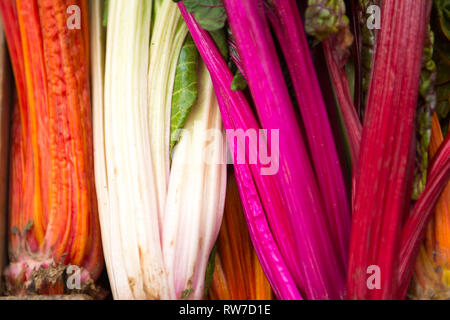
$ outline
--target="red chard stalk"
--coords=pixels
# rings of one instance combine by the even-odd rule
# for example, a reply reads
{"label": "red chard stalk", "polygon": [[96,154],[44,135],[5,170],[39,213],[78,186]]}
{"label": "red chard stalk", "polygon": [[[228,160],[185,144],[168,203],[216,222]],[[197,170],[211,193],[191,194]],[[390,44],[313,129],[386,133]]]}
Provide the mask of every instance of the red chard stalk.
{"label": "red chard stalk", "polygon": [[[362,140],[359,164],[356,170],[356,184],[348,278],[348,298],[353,299],[390,299],[397,298],[398,282],[398,258],[404,218],[409,211],[411,182],[413,173],[414,149],[410,147],[414,137],[414,120],[417,103],[422,57],[429,14],[431,7],[431,1],[425,0],[403,1],[383,0],[381,23],[370,84]],[[367,286],[368,271],[370,266],[375,266],[379,269],[380,287],[371,289]]]}

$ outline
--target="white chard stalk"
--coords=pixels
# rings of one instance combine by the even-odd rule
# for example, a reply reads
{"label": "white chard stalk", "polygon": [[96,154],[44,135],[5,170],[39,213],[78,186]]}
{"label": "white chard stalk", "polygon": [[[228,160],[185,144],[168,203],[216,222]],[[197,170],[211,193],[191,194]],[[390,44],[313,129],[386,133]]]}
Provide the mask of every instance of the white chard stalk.
{"label": "white chard stalk", "polygon": [[94,131],[97,139],[103,134],[103,146],[96,142],[95,147],[96,151],[95,157],[101,157],[102,150],[98,148],[104,148],[103,166],[96,159],[96,171],[102,170],[97,176],[105,178],[107,182],[97,181],[100,187],[106,185],[106,190],[101,190],[98,194],[100,204],[103,240],[106,244],[105,249],[110,279],[113,284],[113,294],[116,299],[167,299],[168,288],[162,258],[156,196],[150,150],[148,100],[148,77],[151,11],[152,2],[148,0],[109,0],[105,67],[103,121],[96,119]]}
{"label": "white chard stalk", "polygon": [[155,184],[157,192],[158,207],[160,220],[160,227],[162,227],[168,184],[170,164],[169,148],[172,93],[178,57],[188,30],[176,5],[171,1],[158,0],[154,2],[154,18],[150,50],[149,85],[149,99],[151,152],[154,157],[152,157],[152,164],[154,172],[159,172],[155,177]]}
{"label": "white chard stalk", "polygon": [[225,154],[221,120],[210,77],[203,63],[198,64],[198,98],[189,115],[178,144],[174,149],[172,163],[170,157],[170,129],[172,98],[177,62],[188,31],[174,2],[159,0],[109,0],[106,29],[102,26],[104,0],[91,0],[90,4],[91,24],[92,91],[94,126],[94,149],[96,185],[105,260],[114,299],[200,299],[204,297],[204,285],[206,266],[220,228],[225,198],[226,173]]}
{"label": "white chard stalk", "polygon": [[[105,30],[102,26],[103,5],[105,1],[99,0],[89,1],[90,27],[91,63],[91,92],[94,135],[93,139],[94,149],[94,157],[95,179],[96,189],[98,204],[99,217],[102,230],[109,230],[108,219],[106,219],[108,200],[108,190],[105,153],[104,122],[104,83],[105,61],[105,41],[106,35]],[[108,266],[110,265],[110,251],[109,242],[106,238],[107,233],[102,231],[101,234],[105,261]],[[110,278],[112,278],[111,269],[107,268],[108,273]],[[111,281],[112,291],[115,292],[114,284]]]}
{"label": "white chard stalk", "polygon": [[175,149],[173,158],[166,207],[166,214],[163,227],[163,248],[165,263],[171,288],[171,299],[200,299],[204,297],[204,279],[208,259],[218,234],[224,208],[226,181],[226,167],[224,159],[226,153],[225,144],[222,140],[222,124],[218,105],[214,92],[211,79],[205,65],[201,62],[199,73],[199,90],[198,101],[188,119],[179,143]]}

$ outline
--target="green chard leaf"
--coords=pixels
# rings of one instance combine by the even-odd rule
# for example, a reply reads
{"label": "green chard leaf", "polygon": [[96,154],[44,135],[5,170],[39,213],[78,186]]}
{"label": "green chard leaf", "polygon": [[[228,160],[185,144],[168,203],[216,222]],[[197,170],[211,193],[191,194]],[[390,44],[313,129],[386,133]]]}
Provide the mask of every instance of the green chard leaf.
{"label": "green chard leaf", "polygon": [[209,33],[224,59],[227,61],[229,56],[229,50],[228,45],[227,32],[225,28],[224,28],[212,31],[209,32]]}
{"label": "green chard leaf", "polygon": [[449,105],[450,105],[449,101],[450,97],[450,83],[446,83],[444,84],[439,86],[437,94],[438,100],[437,114],[440,119],[445,119],[449,117],[450,110]]}
{"label": "green chard leaf", "polygon": [[437,75],[436,84],[437,100],[436,113],[440,121],[444,137],[448,132],[449,128],[448,127],[450,119],[450,0],[434,0],[434,9],[432,17],[432,25],[436,38],[434,49],[434,54],[433,58],[436,63]]}
{"label": "green chard leaf", "polygon": [[32,220],[30,220],[27,224],[24,229],[24,233],[28,233],[27,232],[31,231],[34,225],[34,221]]}
{"label": "green chard leaf", "polygon": [[197,85],[197,68],[199,57],[195,44],[190,34],[188,34],[179,56],[175,76],[172,98],[171,117],[171,128],[170,149],[171,151],[178,141],[180,137],[180,131],[184,126],[191,110],[194,104],[196,103],[198,94]]}
{"label": "green chard leaf", "polygon": [[349,19],[345,14],[345,4],[343,0],[308,0],[308,6],[305,13],[305,31],[309,34],[320,40],[328,38],[332,35],[337,33],[341,30],[348,27],[349,23]]}
{"label": "green chard leaf", "polygon": [[104,0],[103,14],[103,18],[102,23],[103,27],[107,27],[108,17],[109,0]]}
{"label": "green chard leaf", "polygon": [[350,54],[350,48],[353,42],[353,36],[350,30],[350,23],[349,19],[346,15],[346,9],[344,0],[308,0],[308,6],[305,13],[305,29],[308,34],[313,36],[319,40],[329,39],[335,55],[339,64],[344,67]]}
{"label": "green chard leaf", "polygon": [[185,300],[189,298],[189,297],[193,292],[194,290],[192,288],[188,288],[190,289],[187,289],[183,291],[182,292],[180,298],[181,300]]}
{"label": "green chard leaf", "polygon": [[235,50],[232,52],[236,55],[238,55],[236,50],[230,48],[228,44],[228,35],[232,39],[231,31],[227,28],[223,28],[215,31],[210,31],[209,33],[219,50],[224,59],[229,62],[228,64],[231,70],[234,74],[233,81],[231,85],[231,90],[236,91],[240,91],[246,89],[248,85],[245,78],[233,61],[230,57],[231,50]]}
{"label": "green chard leaf", "polygon": [[362,96],[363,106],[365,103],[369,87],[372,65],[374,50],[376,39],[376,30],[367,28],[367,17],[368,19],[367,9],[372,5],[379,5],[379,0],[358,0],[358,10],[361,33],[362,44],[361,51],[361,61],[362,65],[361,72],[361,80]]}
{"label": "green chard leaf", "polygon": [[223,5],[222,0],[184,0],[184,3],[188,12],[193,13],[195,18],[202,28],[208,31],[214,31],[222,29],[225,25],[226,19],[227,21],[227,16]]}
{"label": "green chard leaf", "polygon": [[235,91],[239,91],[244,90],[249,86],[244,76],[234,61],[240,61],[239,52],[238,54],[237,50],[231,29],[227,27],[226,31],[227,37],[227,43],[230,42],[229,49],[229,54],[228,65],[230,70],[234,75],[233,80],[231,86],[231,90]]}
{"label": "green chard leaf", "polygon": [[205,274],[205,289],[204,294],[205,298],[207,297],[209,289],[211,285],[215,268],[215,260],[217,248],[214,246],[211,252]]}
{"label": "green chard leaf", "polygon": [[414,175],[414,179],[412,197],[413,200],[417,200],[424,189],[427,181],[427,173],[429,162],[429,146],[431,137],[432,115],[436,107],[437,98],[435,89],[436,71],[436,66],[433,60],[433,53],[434,35],[429,25],[427,37],[424,49],[420,82],[418,108],[416,112],[416,133],[417,137],[416,156],[416,163]]}
{"label": "green chard leaf", "polygon": [[238,68],[234,76],[231,86],[231,90],[235,91],[239,91],[244,90],[247,88],[248,84],[245,78]]}
{"label": "green chard leaf", "polygon": [[439,17],[441,27],[442,31],[447,38],[448,39],[450,39],[450,0],[435,0],[435,3]]}

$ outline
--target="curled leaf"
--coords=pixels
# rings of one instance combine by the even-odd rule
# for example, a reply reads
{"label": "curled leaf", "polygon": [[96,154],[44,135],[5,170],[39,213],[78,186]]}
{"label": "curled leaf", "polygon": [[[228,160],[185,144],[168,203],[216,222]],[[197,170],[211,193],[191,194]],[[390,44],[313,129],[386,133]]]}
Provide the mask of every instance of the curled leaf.
{"label": "curled leaf", "polygon": [[327,38],[345,28],[349,26],[349,20],[345,13],[345,4],[343,0],[308,0],[308,7],[305,13],[305,29],[307,33],[314,36],[320,40]]}
{"label": "curled leaf", "polygon": [[349,28],[349,19],[346,15],[346,8],[343,0],[309,0],[305,15],[305,31],[319,40],[330,39],[333,49],[333,53],[340,66],[344,66],[350,53],[349,49],[353,42],[353,36]]}
{"label": "curled leaf", "polygon": [[187,11],[193,14],[196,20],[200,25],[204,29],[208,31],[213,31],[222,29],[225,25],[226,19],[227,21],[227,16],[223,5],[222,0],[184,0],[185,8],[186,6]]}
{"label": "curled leaf", "polygon": [[417,200],[424,189],[427,181],[427,173],[429,156],[428,151],[431,137],[432,115],[436,106],[436,92],[434,87],[436,76],[436,66],[432,58],[433,54],[434,35],[429,26],[423,57],[421,77],[420,76],[419,100],[418,104],[419,104],[416,114],[417,131],[416,164],[412,196],[413,200]]}

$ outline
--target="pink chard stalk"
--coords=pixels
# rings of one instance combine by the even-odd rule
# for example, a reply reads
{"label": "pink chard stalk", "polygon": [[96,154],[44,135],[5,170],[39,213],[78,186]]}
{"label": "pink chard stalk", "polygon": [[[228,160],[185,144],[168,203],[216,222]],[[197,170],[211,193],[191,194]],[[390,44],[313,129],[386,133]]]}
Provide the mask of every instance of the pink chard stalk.
{"label": "pink chard stalk", "polygon": [[[345,296],[345,278],[350,220],[349,196],[346,192],[341,168],[327,115],[307,45],[306,38],[295,1],[283,1],[278,4],[260,1],[223,1],[229,23],[240,60],[240,66],[246,78],[261,128],[267,130],[267,144],[271,150],[273,129],[279,132],[279,170],[274,176],[262,176],[256,165],[249,165],[252,179],[238,171],[246,171],[248,167],[234,163],[251,234],[254,241],[259,230],[250,220],[252,206],[244,202],[254,200],[242,191],[249,188],[245,181],[253,181],[257,189],[265,218],[269,225],[273,237],[298,291],[306,299],[339,299]],[[197,21],[204,22],[200,10],[195,11],[195,6],[186,1],[179,5],[199,50],[212,76],[219,102],[225,127],[244,129],[260,127],[253,114],[243,93],[230,90],[232,76],[219,52],[205,30],[199,27],[184,6],[194,14]],[[291,45],[282,46],[295,87],[295,94],[307,133],[306,138],[302,135],[294,106],[291,100],[270,30],[268,17],[276,31],[288,27],[294,31],[294,39]],[[266,252],[262,249],[257,252],[266,271],[270,268]],[[279,42],[289,34],[277,32]],[[247,157],[252,156],[252,150],[248,150]],[[277,281],[268,276],[272,284]],[[257,248],[262,244],[253,242]]]}
{"label": "pink chard stalk", "polygon": [[[424,48],[432,2],[427,0],[352,1],[352,21],[346,17],[345,1],[310,0],[300,9],[306,9],[304,27],[297,0],[185,0],[178,5],[196,45],[211,75],[225,128],[246,133],[247,140],[228,134],[228,141],[234,163],[234,168],[251,238],[261,264],[277,297],[283,299],[402,299],[406,296],[425,229],[438,199],[450,176],[450,141],[448,136],[430,163],[425,189],[414,204],[411,199],[414,173],[416,139],[415,122],[420,90]],[[343,122],[342,135],[347,137],[353,172],[351,187],[346,185],[344,177],[345,164],[339,153],[344,148],[335,141],[336,127],[330,108],[335,106],[331,98],[325,101],[319,83],[324,84],[322,72],[317,74],[305,31],[320,41],[328,71],[325,76],[330,81]],[[381,7],[381,29],[372,33],[370,55],[363,49],[366,33],[359,14],[373,3]],[[259,151],[267,146],[278,170],[268,175],[261,173],[268,167]],[[375,269],[379,276],[379,287],[368,286],[368,278]],[[251,133],[263,129],[266,134],[258,137],[258,146],[253,143]],[[352,62],[355,66],[354,71],[346,69]],[[364,122],[359,118],[364,112]]]}
{"label": "pink chard stalk", "polygon": [[[271,175],[261,176],[261,164],[249,165],[248,162],[241,164],[235,161],[235,171],[251,238],[263,268],[277,297],[281,299],[302,299],[283,257],[280,252],[281,247],[287,252],[292,252],[292,242],[288,237],[283,238],[282,246],[274,241],[271,229],[268,223],[265,211],[269,211],[274,213],[279,212],[281,218],[284,211],[278,195],[278,191],[275,187]],[[231,91],[233,76],[226,63],[210,36],[196,21],[193,16],[186,9],[185,5],[181,1],[178,5],[201,55],[211,74],[219,104],[225,129],[241,129],[245,131],[252,129],[259,130],[259,126],[243,93],[239,91]],[[281,230],[290,230],[289,224],[282,219],[275,219],[275,227]],[[243,146],[233,145],[233,141],[229,141],[234,154]],[[289,261],[296,262],[296,256],[292,255]],[[250,148],[249,153],[256,154],[256,150]]]}

